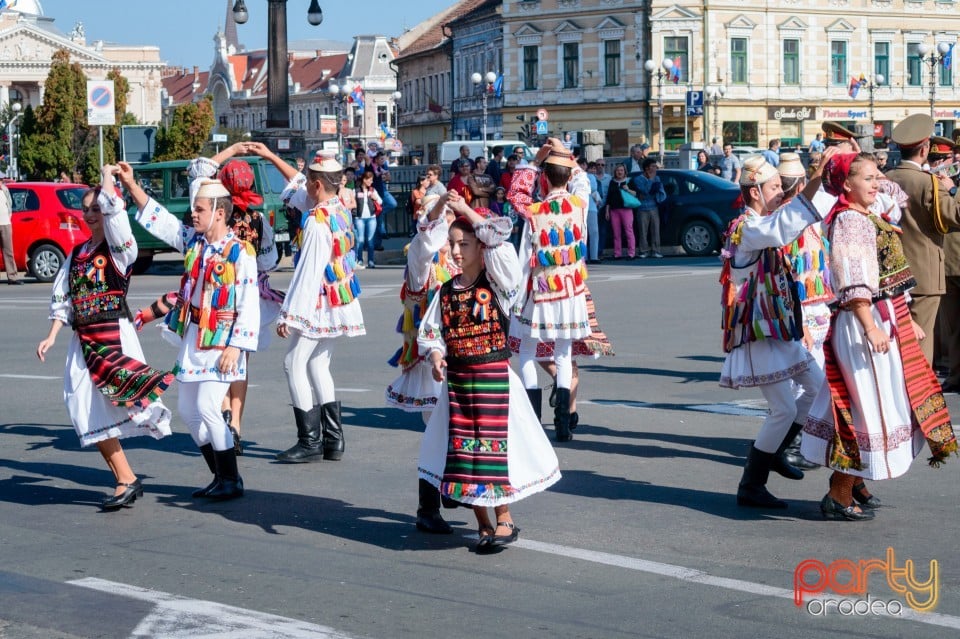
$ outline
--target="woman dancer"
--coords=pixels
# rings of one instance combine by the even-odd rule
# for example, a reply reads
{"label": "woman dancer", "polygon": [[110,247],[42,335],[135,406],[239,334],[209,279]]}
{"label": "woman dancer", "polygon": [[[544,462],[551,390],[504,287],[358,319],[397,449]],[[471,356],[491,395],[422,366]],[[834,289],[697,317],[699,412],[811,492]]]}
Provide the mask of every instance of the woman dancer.
{"label": "woman dancer", "polygon": [[57,274],[50,310],[51,327],[48,336],[39,343],[36,353],[42,362],[63,325],[70,324],[76,329],[68,351],[64,387],[64,397],[72,423],[82,446],[96,445],[114,476],[117,484],[114,494],[102,502],[104,510],[115,510],[130,504],[143,494],[142,484],[132,470],[119,441],[127,437],[146,435],[159,439],[170,434],[170,413],[159,398],[173,380],[173,373],[157,371],[143,363],[144,356],[132,323],[126,299],[132,265],[137,255],[137,247],[122,198],[116,193],[114,177],[118,167],[107,165],[102,168],[102,187],[86,192],[81,199],[84,220],[91,232],[91,239],[75,248]]}
{"label": "woman dancer", "polygon": [[871,153],[837,155],[825,162],[825,189],[839,198],[827,222],[831,246],[831,272],[840,303],[824,350],[828,383],[821,388],[808,417],[801,449],[803,456],[833,468],[829,491],[820,503],[824,518],[843,520],[873,519],[874,512],[863,479],[893,479],[905,473],[926,442],[931,450],[930,465],[937,466],[958,448],[940,386],[917,341],[925,336],[911,317],[907,305],[907,291],[916,284],[904,255],[895,221],[871,211],[880,187],[881,173]]}

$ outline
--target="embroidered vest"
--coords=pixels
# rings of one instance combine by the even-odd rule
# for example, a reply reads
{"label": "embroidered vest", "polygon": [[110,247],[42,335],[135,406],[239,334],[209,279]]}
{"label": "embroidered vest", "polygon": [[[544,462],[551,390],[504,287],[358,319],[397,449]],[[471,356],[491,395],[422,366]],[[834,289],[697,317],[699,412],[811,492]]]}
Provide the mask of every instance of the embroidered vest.
{"label": "embroidered vest", "polygon": [[319,295],[327,297],[328,304],[332,307],[347,305],[360,296],[361,292],[360,285],[355,273],[355,257],[352,249],[355,244],[351,214],[341,205],[337,204],[332,206],[319,206],[312,211],[316,223],[328,226],[332,235],[332,254],[329,262],[324,268],[324,282]]}
{"label": "embroidered vest", "polygon": [[[222,251],[214,251],[204,258],[204,252],[207,245],[200,234],[194,236],[185,254],[185,271],[182,280],[176,308],[167,315],[167,326],[182,337],[191,321],[198,323],[197,347],[203,350],[213,349],[220,350],[225,349],[237,318],[237,299],[236,288],[238,284],[257,285],[254,279],[247,282],[238,281],[237,264],[243,252],[255,259],[255,251],[249,243],[240,241],[232,237],[228,239]],[[191,318],[191,299],[196,286],[201,286],[201,300],[198,317]]]}
{"label": "embroidered vest", "polygon": [[404,336],[402,346],[389,361],[390,366],[400,366],[405,373],[423,360],[418,348],[417,337],[421,321],[434,297],[441,286],[450,280],[457,270],[456,266],[447,260],[444,253],[437,253],[435,257],[427,284],[419,291],[414,291],[409,288],[405,272],[404,283],[401,289],[400,297],[403,305],[403,312],[398,320],[396,331]]}
{"label": "embroidered vest", "polygon": [[507,360],[512,356],[507,343],[509,317],[501,309],[484,270],[471,287],[462,290],[454,288],[452,279],[440,287],[442,318],[441,334],[447,349],[446,359],[449,364],[466,365]]}
{"label": "embroidered vest", "polygon": [[128,276],[119,272],[110,257],[107,243],[105,240],[81,260],[80,256],[83,245],[79,245],[73,249],[69,277],[69,284],[73,314],[73,328],[110,320],[122,318],[132,319],[126,300],[129,281]]}
{"label": "embroidered vest", "polygon": [[[733,255],[727,247],[719,280],[722,286],[722,314],[723,350],[728,353],[746,343],[768,339],[787,341],[796,341],[802,338],[802,310],[790,271],[777,248],[765,248],[754,261],[739,267],[733,266]],[[743,223],[744,215],[731,223],[728,244],[739,244],[739,228]]]}
{"label": "embroidered vest", "polygon": [[587,274],[583,261],[586,250],[584,226],[584,202],[577,195],[566,195],[534,204],[527,207],[530,214],[529,220],[533,234],[533,251],[530,262],[531,272],[528,288],[536,303],[570,298],[584,293]]}
{"label": "embroidered vest", "polygon": [[877,256],[879,272],[878,298],[887,298],[894,297],[916,286],[916,281],[913,276],[903,250],[902,244],[899,237],[900,230],[895,226],[875,215],[870,215],[869,218],[877,228]]}
{"label": "embroidered vest", "polygon": [[818,229],[816,225],[811,225],[792,243],[782,248],[783,255],[792,269],[795,281],[797,296],[802,304],[809,304],[821,302],[829,303],[835,299],[830,280],[830,271],[828,262],[829,252],[829,242]]}

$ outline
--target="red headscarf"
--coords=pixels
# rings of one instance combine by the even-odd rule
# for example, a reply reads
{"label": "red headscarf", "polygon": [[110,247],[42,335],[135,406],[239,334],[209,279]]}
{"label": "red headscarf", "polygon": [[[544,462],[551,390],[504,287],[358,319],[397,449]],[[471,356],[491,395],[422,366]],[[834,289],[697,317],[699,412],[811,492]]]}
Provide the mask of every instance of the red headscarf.
{"label": "red headscarf", "polygon": [[838,198],[824,222],[829,225],[836,213],[850,208],[850,204],[846,197],[843,185],[849,175],[850,169],[859,154],[853,153],[833,155],[828,161],[823,170],[823,187],[826,192]]}
{"label": "red headscarf", "polygon": [[263,204],[263,198],[253,188],[255,182],[253,173],[249,164],[240,160],[230,160],[221,167],[218,177],[231,194],[231,199],[234,206],[239,208],[245,212],[249,211],[251,207]]}

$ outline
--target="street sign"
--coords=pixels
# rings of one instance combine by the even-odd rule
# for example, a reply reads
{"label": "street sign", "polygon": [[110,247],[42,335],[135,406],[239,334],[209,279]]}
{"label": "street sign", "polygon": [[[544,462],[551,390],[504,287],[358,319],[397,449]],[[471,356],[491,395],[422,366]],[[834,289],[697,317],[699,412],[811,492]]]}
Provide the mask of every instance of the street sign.
{"label": "street sign", "polygon": [[687,116],[703,116],[703,91],[698,91],[688,90],[686,93],[686,112]]}
{"label": "street sign", "polygon": [[541,108],[537,110],[536,115],[539,120],[544,122],[548,121],[548,112],[545,108]]}
{"label": "street sign", "polygon": [[228,138],[227,134],[211,134],[211,141],[214,143],[223,143],[227,142]]}
{"label": "street sign", "polygon": [[114,83],[111,79],[103,81],[87,81],[87,96],[88,126],[102,125],[111,126],[115,125]]}
{"label": "street sign", "polygon": [[548,135],[548,122],[544,120],[539,120],[541,121],[536,122],[536,135]]}

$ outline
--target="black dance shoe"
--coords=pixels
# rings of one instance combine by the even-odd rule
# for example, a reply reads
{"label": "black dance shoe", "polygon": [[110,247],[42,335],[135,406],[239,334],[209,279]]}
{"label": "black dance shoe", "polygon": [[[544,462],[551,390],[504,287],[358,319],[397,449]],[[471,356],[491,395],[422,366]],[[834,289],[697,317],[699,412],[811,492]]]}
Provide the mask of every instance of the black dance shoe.
{"label": "black dance shoe", "polygon": [[449,524],[441,517],[439,513],[432,513],[428,514],[419,514],[416,521],[416,528],[422,532],[433,534],[452,534],[453,530]]}
{"label": "black dance shoe", "polygon": [[872,520],[875,516],[873,512],[868,510],[857,510],[856,504],[851,504],[845,507],[831,498],[827,493],[820,504],[820,509],[825,519],[852,521],[859,521]]}
{"label": "black dance shoe", "polygon": [[855,500],[860,504],[862,508],[869,509],[876,509],[881,507],[881,501],[875,496],[871,494],[867,496],[866,491],[865,483],[861,481],[853,486],[852,493]]}
{"label": "black dance shoe", "polygon": [[125,487],[124,492],[106,499],[102,502],[101,506],[103,510],[116,510],[134,502],[137,497],[142,497],[143,493],[143,486],[138,478],[133,483],[119,483],[116,485]]}
{"label": "black dance shoe", "polygon": [[504,526],[511,530],[510,534],[506,535],[493,535],[492,545],[497,546],[504,546],[515,542],[519,536],[520,528],[516,526],[511,522],[497,522],[497,527]]}

